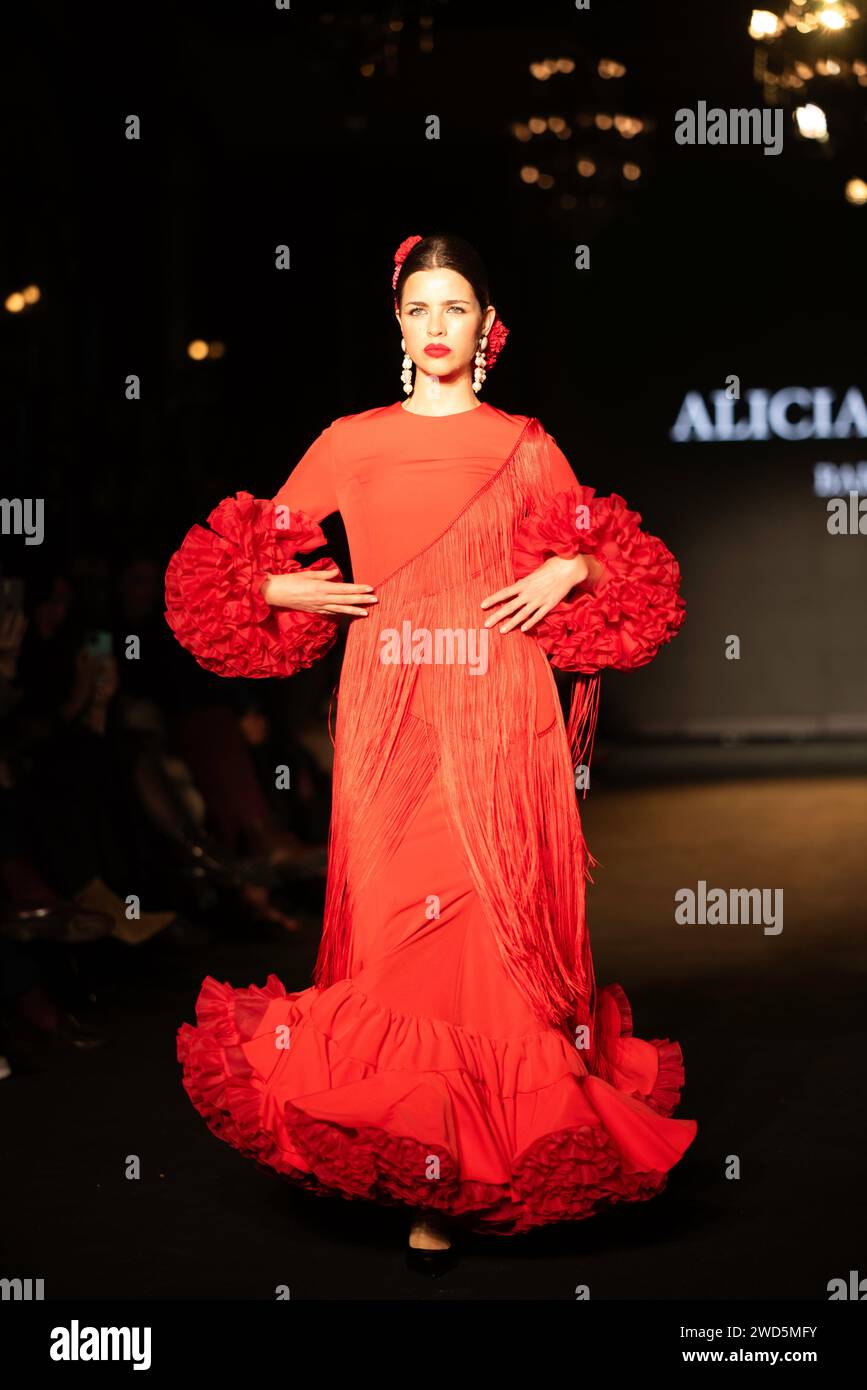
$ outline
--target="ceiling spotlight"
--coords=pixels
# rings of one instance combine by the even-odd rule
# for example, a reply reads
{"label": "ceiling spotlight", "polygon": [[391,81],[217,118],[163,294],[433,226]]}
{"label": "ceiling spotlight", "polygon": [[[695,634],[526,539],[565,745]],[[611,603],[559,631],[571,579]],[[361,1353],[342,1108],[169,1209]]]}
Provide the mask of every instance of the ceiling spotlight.
{"label": "ceiling spotlight", "polygon": [[804,138],[824,142],[828,141],[828,133],[825,113],[820,107],[814,104],[807,104],[796,108],[794,114],[799,134]]}
{"label": "ceiling spotlight", "polygon": [[776,38],[783,30],[783,22],[778,16],[769,11],[763,10],[753,10],[749,27],[749,34],[754,40]]}

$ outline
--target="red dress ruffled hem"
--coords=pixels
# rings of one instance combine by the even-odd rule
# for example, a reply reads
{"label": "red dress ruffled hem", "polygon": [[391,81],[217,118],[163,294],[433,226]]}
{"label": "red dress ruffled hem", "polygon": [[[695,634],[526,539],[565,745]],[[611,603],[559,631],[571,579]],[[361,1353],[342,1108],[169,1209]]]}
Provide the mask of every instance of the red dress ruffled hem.
{"label": "red dress ruffled hem", "polygon": [[197,1025],[181,1024],[176,1037],[185,1090],[213,1133],[243,1154],[313,1193],[438,1210],[476,1232],[509,1235],[553,1222],[581,1220],[614,1203],[645,1200],[659,1193],[696,1133],[696,1121],[671,1119],[685,1079],[681,1049],[675,1041],[634,1039],[630,1006],[619,984],[601,990],[597,1004],[597,1072],[591,1075],[566,1033],[551,1029],[504,1039],[489,1038],[441,1020],[398,1013],[360,991],[350,979],[289,995],[273,973],[263,988],[236,989],[207,976],[196,1004]]}

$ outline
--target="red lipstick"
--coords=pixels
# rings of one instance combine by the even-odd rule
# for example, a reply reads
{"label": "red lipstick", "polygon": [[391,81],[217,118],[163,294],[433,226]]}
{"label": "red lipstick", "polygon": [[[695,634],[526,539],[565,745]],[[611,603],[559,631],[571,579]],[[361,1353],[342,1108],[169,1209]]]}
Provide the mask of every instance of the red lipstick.
{"label": "red lipstick", "polygon": [[442,345],[436,344],[430,344],[424,350],[425,354],[429,356],[443,356],[450,353],[450,349]]}

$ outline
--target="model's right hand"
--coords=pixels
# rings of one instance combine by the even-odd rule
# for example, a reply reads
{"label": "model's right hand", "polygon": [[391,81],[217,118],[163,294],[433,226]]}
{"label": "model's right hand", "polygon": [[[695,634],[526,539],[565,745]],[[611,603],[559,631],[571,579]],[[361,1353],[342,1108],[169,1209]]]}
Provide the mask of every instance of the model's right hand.
{"label": "model's right hand", "polygon": [[379,602],[372,592],[373,585],[341,582],[335,582],[332,576],[340,573],[338,567],[316,570],[308,568],[281,575],[270,575],[260,588],[266,602],[274,606],[313,613],[367,616],[369,609],[364,605]]}

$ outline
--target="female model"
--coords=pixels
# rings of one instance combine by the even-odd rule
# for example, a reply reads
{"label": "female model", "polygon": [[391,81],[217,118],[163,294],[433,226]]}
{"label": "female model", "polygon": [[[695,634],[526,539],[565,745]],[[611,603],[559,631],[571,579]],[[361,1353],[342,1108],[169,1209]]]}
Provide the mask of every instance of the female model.
{"label": "female model", "polygon": [[[196,1004],[197,1024],[177,1031],[184,1087],[215,1135],[310,1191],[412,1208],[410,1247],[436,1271],[458,1228],[509,1235],[551,1222],[584,1219],[607,1204],[653,1197],[695,1137],[696,1121],[672,1118],[685,1076],[677,1042],[634,1038],[629,1003],[619,984],[596,991],[585,917],[585,879],[594,862],[582,838],[573,765],[590,755],[600,669],[630,669],[648,663],[684,620],[677,562],[616,494],[603,499],[578,484],[563,454],[536,419],[510,414],[476,397],[505,338],[478,254],[460,237],[410,237],[398,248],[392,285],[405,354],[403,379],[410,398],[337,419],[318,436],[271,502],[239,492],[189,532],[166,572],[167,618],[177,637],[205,668],[225,676],[285,676],[310,665],[333,644],[342,615],[350,617],[337,699],[332,818],[323,934],[311,988],[288,994],[277,977],[241,990],[207,976]],[[328,557],[302,566],[295,557],[325,545],[320,521],[338,509],[344,518],[356,582],[347,584]],[[562,669],[581,673],[565,725],[549,660]]]}

